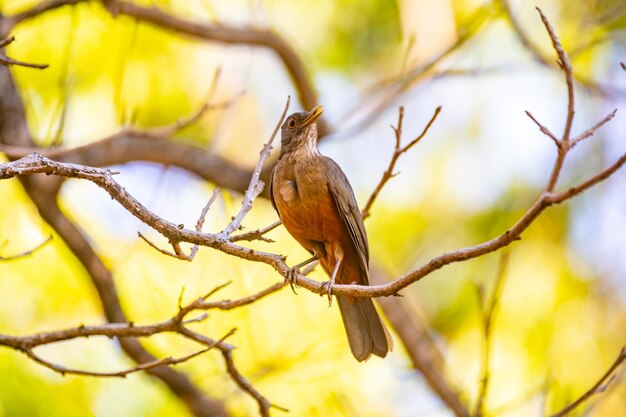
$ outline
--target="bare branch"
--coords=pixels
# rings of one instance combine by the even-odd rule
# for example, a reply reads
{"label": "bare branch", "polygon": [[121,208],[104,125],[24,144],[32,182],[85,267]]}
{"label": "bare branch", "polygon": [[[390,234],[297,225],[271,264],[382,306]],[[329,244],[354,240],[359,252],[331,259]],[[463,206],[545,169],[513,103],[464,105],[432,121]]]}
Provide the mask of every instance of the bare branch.
{"label": "bare branch", "polygon": [[[0,65],[11,66],[13,65],[37,69],[45,69],[50,65],[44,64],[34,64],[16,60],[9,57],[4,54],[0,53]],[[0,41],[0,49],[10,44],[16,40],[14,36]]]}
{"label": "bare branch", "polygon": [[[193,245],[189,255],[185,254],[178,241],[171,241],[173,252],[168,251],[160,248],[140,232],[138,232],[138,236],[150,246],[159,252],[167,256],[173,257],[177,259],[191,262],[194,258],[199,248],[198,244]],[[205,220],[206,214],[217,197],[220,190],[219,188],[215,188],[210,199],[203,209],[197,222],[195,230],[200,233]]]}
{"label": "bare branch", "polygon": [[126,129],[111,136],[85,145],[73,148],[53,148],[43,149],[35,147],[23,147],[0,145],[0,150],[11,158],[17,159],[36,152],[51,159],[63,162],[69,162],[89,166],[103,167],[122,164],[134,161],[147,161],[167,165],[179,166],[210,182],[216,183],[221,187],[244,192],[249,184],[251,171],[221,157],[206,149],[161,137],[148,132],[132,129]]}
{"label": "bare branch", "polygon": [[[480,388],[473,416],[478,417],[484,415],[484,404],[488,394],[490,378],[490,366],[492,330],[492,325],[497,305],[499,301],[506,276],[509,260],[509,251],[504,251],[501,256],[500,263],[494,286],[492,295],[489,302],[483,312],[483,325],[484,347],[483,370],[483,375],[480,382]],[[481,305],[485,304],[481,300]]]}
{"label": "bare branch", "polygon": [[[295,87],[298,95],[298,99],[304,108],[312,108],[319,103],[315,86],[303,61],[294,48],[280,35],[269,29],[250,27],[243,27],[218,23],[214,24],[193,22],[167,13],[156,7],[145,7],[127,1],[115,0],[101,0],[112,15],[125,15],[146,23],[168,30],[203,40],[231,45],[237,45],[241,44],[267,48],[275,52],[283,64]],[[9,18],[7,33],[19,23],[60,7],[86,2],[88,0],[47,0],[24,12]],[[331,128],[324,120],[319,120],[318,127],[321,137],[330,132]]]}
{"label": "bare branch", "polygon": [[[271,416],[269,412],[270,408],[276,408],[282,411],[288,411],[285,409],[273,404],[266,398],[240,373],[235,365],[232,352],[234,348],[221,345],[217,346],[220,350],[228,373],[235,384],[239,385],[239,388],[251,395],[258,403],[261,416],[267,417]],[[182,334],[190,339],[203,344],[207,344],[211,343],[211,339],[207,339],[206,337],[187,328],[181,328],[181,334]]]}
{"label": "bare branch", "polygon": [[525,112],[530,119],[539,127],[540,131],[550,138],[555,144],[559,149],[560,145],[561,147],[559,139],[548,129],[537,120],[529,111],[525,111]]}
{"label": "bare branch", "polygon": [[13,36],[10,37],[3,40],[0,40],[0,48],[2,48],[10,44],[14,41],[15,41],[15,37]]}
{"label": "bare branch", "polygon": [[[243,390],[249,394],[258,402],[262,415],[269,415],[269,409],[273,407],[285,411],[285,409],[272,404],[253,387],[250,383],[237,369],[234,362],[232,352],[235,347],[223,341],[235,332],[234,328],[219,340],[210,339],[184,326],[188,324],[197,322],[206,318],[206,314],[196,318],[188,320],[184,319],[187,314],[194,310],[215,308],[228,309],[243,305],[248,304],[274,292],[286,285],[284,281],[258,293],[240,300],[219,302],[213,305],[205,300],[229,284],[228,282],[216,287],[204,296],[185,307],[179,307],[179,312],[172,318],[163,322],[144,326],[138,326],[131,323],[113,323],[97,326],[83,326],[57,331],[37,334],[30,336],[12,336],[0,335],[0,345],[9,347],[22,351],[35,361],[61,374],[72,374],[102,377],[123,377],[130,373],[184,362],[213,348],[218,348],[221,352],[229,374],[235,383]],[[164,332],[175,332],[203,345],[207,348],[179,358],[167,358],[150,360],[139,365],[122,371],[114,372],[104,372],[86,371],[63,367],[48,361],[35,354],[33,348],[39,346],[77,338],[99,336],[126,338],[135,337],[147,337]]]}
{"label": "bare branch", "polygon": [[264,184],[259,178],[264,164],[268,157],[272,149],[272,144],[287,114],[290,102],[290,97],[288,97],[285,106],[284,110],[270,138],[261,151],[259,160],[254,171],[244,198],[240,212],[234,217],[229,225],[224,229],[223,234],[229,237],[235,230],[239,230],[242,222],[244,218],[251,209],[254,201],[261,192],[263,190]]}
{"label": "bare branch", "polygon": [[150,246],[162,254],[168,256],[181,260],[191,261],[192,259],[191,255],[186,255],[182,250],[178,242],[171,242],[172,248],[173,248],[173,252],[160,248],[156,244],[151,241],[144,235],[140,232],[137,232],[139,237],[144,241]]}
{"label": "bare branch", "polygon": [[[470,413],[461,399],[457,389],[453,387],[445,374],[441,353],[428,329],[404,298],[394,297],[382,298],[377,300],[394,331],[395,335],[399,338],[414,368],[420,372],[430,388],[447,406],[457,417],[469,417]],[[383,274],[375,268],[370,268],[370,277],[373,283],[377,284],[385,282]]]}
{"label": "bare branch", "polygon": [[[216,187],[213,192],[209,200],[205,206],[202,210],[200,216],[197,221],[195,230],[200,233],[201,233],[207,213],[219,194],[220,189]],[[189,256],[189,261],[193,260],[199,248],[197,244],[193,246]]]}
{"label": "bare branch", "polygon": [[13,255],[5,256],[0,256],[0,261],[10,261],[26,257],[32,254],[37,251],[43,247],[51,241],[53,237],[50,235],[47,239],[35,247],[31,249],[21,253]]}
{"label": "bare branch", "polygon": [[442,106],[437,107],[433,115],[421,133],[404,147],[401,144],[403,118],[404,116],[404,107],[400,106],[399,111],[397,126],[393,129],[395,133],[395,146],[393,154],[387,169],[383,174],[381,179],[369,198],[361,212],[363,219],[369,218],[371,207],[384,186],[395,174],[393,172],[397,161],[401,155],[409,150],[424,137],[436,119],[441,111]]}
{"label": "bare branch", "polygon": [[[361,120],[356,122],[353,127],[344,130],[342,134],[353,135],[368,126],[393,103],[399,97],[418,84],[438,75],[436,71],[438,66],[462,47],[480,31],[494,14],[494,9],[491,4],[486,3],[475,10],[466,20],[458,25],[460,29],[453,43],[435,54],[425,62],[404,71],[398,76],[381,80],[368,87],[359,98],[354,105],[348,108],[341,120],[348,120],[352,114],[357,114],[357,110],[361,110],[364,103],[375,101],[375,106],[363,116]],[[378,95],[382,96],[376,99]]]}
{"label": "bare branch", "polygon": [[616,116],[617,109],[615,109],[611,112],[607,116],[572,140],[571,148],[573,147],[578,143],[585,139],[594,135],[597,130],[614,118],[615,114]]}
{"label": "bare branch", "polygon": [[617,358],[601,378],[587,391],[572,403],[567,406],[562,410],[550,416],[553,417],[563,417],[575,409],[594,395],[603,392],[606,387],[605,380],[608,385],[612,379],[609,379],[620,365],[626,360],[626,347],[623,347],[620,352]]}
{"label": "bare branch", "polygon": [[86,2],[86,0],[47,0],[39,3],[32,8],[18,14],[10,17],[11,23],[9,31],[16,25],[24,21],[38,16],[48,11],[54,10],[61,7],[68,5],[74,5],[82,2]]}
{"label": "bare branch", "polygon": [[268,238],[264,237],[265,234],[273,230],[283,223],[279,220],[266,227],[249,232],[236,235],[232,236],[231,239],[232,242],[241,241],[250,241],[259,240],[270,243],[274,242],[273,240]]}
{"label": "bare branch", "polygon": [[539,7],[535,7],[539,13],[552,41],[553,46],[557,53],[559,58],[559,65],[565,73],[568,95],[568,102],[567,117],[562,138],[561,141],[569,141],[571,129],[575,111],[574,108],[575,104],[574,91],[574,80],[572,67],[568,55],[564,50],[558,37],[553,27]]}
{"label": "bare branch", "polygon": [[259,411],[261,416],[266,417],[270,417],[270,409],[273,408],[287,413],[289,410],[283,407],[273,404],[260,393],[238,370],[235,365],[233,357],[232,350],[223,350],[222,352],[223,358],[226,365],[227,371],[231,377],[240,388],[255,398],[259,406]]}
{"label": "bare branch", "polygon": [[[93,168],[55,162],[39,155],[34,154],[18,160],[0,165],[0,179],[35,173],[43,173],[90,180],[108,192],[111,196],[136,217],[172,241],[192,243],[211,247],[244,259],[267,263],[284,276],[289,270],[282,256],[243,247],[236,245],[219,234],[200,233],[179,227],[157,216],[146,208],[114,181],[109,171]],[[541,195],[524,215],[514,225],[501,235],[489,241],[477,245],[447,253],[434,258],[423,266],[385,285],[369,286],[336,284],[333,289],[334,293],[362,297],[375,297],[393,295],[403,288],[448,264],[468,260],[502,248],[519,239],[519,237],[545,209],[555,204],[559,204],[601,182],[620,168],[626,161],[626,154],[615,163],[586,181],[560,194],[547,192]],[[323,293],[322,283],[307,278],[301,274],[296,278],[298,285],[319,294]]]}
{"label": "bare branch", "polygon": [[229,310],[253,303],[284,288],[287,284],[286,279],[279,282],[256,293],[249,296],[234,300],[224,300],[211,302],[207,302],[204,298],[198,299],[187,307],[196,310],[206,310],[210,309]]}
{"label": "bare branch", "polygon": [[[506,17],[509,21],[513,30],[520,42],[534,57],[540,64],[550,68],[556,68],[559,66],[550,58],[546,57],[543,51],[535,45],[523,28],[512,10],[508,0],[499,0]],[[609,85],[604,85],[595,80],[588,78],[581,74],[571,73],[578,83],[592,92],[605,97],[613,97],[617,95],[624,96],[626,92],[615,88]]]}
{"label": "bare branch", "polygon": [[243,91],[224,101],[218,102],[213,104],[212,101],[216,91],[222,68],[218,67],[215,71],[211,83],[207,97],[204,103],[196,112],[189,116],[178,120],[174,123],[170,125],[151,128],[141,130],[137,129],[131,129],[142,135],[163,138],[168,138],[199,121],[208,111],[221,110],[231,107],[244,93]]}
{"label": "bare branch", "polygon": [[70,374],[75,375],[102,377],[125,377],[129,374],[155,368],[162,366],[170,366],[185,362],[210,350],[221,343],[235,332],[234,328],[219,340],[215,341],[213,345],[206,348],[184,356],[176,358],[172,357],[166,357],[164,358],[142,363],[134,367],[115,372],[105,372],[87,371],[70,368],[55,364],[45,359],[38,355],[31,349],[27,349],[23,351],[26,355],[36,362],[62,375]]}
{"label": "bare branch", "polygon": [[[171,242],[186,242],[210,247],[247,260],[269,264],[284,277],[290,271],[282,256],[236,245],[223,233],[214,234],[202,233],[182,228],[157,216],[146,208],[114,181],[109,171],[52,161],[37,154],[33,154],[16,161],[0,165],[0,179],[34,173],[43,173],[61,176],[86,179],[95,183],[106,191],[133,215],[159,232]],[[552,205],[561,203],[607,178],[621,167],[626,159],[626,155],[609,167],[587,180],[563,193],[554,193],[554,189],[566,155],[571,148],[571,143],[567,141],[564,146],[560,147],[545,191],[516,223],[500,236],[483,243],[443,254],[434,258],[419,268],[385,285],[368,286],[337,284],[333,290],[335,294],[362,297],[375,297],[393,295],[403,288],[448,264],[468,260],[500,249],[519,239],[521,235],[544,210]],[[322,283],[307,278],[300,274],[296,277],[297,285],[319,294],[324,291]],[[229,229],[234,230],[233,225],[241,225],[236,217]],[[240,218],[247,212],[244,204]],[[254,186],[256,181],[254,175],[250,185]]]}
{"label": "bare branch", "polygon": [[578,195],[609,177],[624,165],[626,161],[626,153],[611,165],[585,181],[584,181],[577,185],[570,188],[564,192],[552,195],[546,200],[550,204],[559,204]]}

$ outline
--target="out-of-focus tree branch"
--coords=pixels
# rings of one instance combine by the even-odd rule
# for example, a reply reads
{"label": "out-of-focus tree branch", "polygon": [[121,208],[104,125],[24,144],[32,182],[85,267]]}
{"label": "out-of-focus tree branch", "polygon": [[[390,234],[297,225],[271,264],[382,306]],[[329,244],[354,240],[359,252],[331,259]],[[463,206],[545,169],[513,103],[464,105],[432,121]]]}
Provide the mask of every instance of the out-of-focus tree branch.
{"label": "out-of-focus tree branch", "polygon": [[[135,4],[129,1],[113,0],[102,0],[103,4],[113,16],[124,15],[137,19],[137,21],[147,23],[171,31],[198,39],[232,45],[247,45],[269,49],[275,52],[283,64],[297,92],[298,100],[305,109],[310,109],[319,104],[315,86],[307,69],[302,59],[290,43],[277,33],[269,29],[248,26],[244,27],[235,26],[222,23],[204,23],[184,19],[168,13],[156,7],[146,7]],[[14,16],[5,18],[5,23],[0,34],[4,33],[8,34],[14,26],[26,20],[34,18],[48,11],[68,5],[75,5],[88,0],[47,0],[32,8]],[[318,123],[320,138],[330,132],[330,126],[321,119]]]}
{"label": "out-of-focus tree branch", "polygon": [[[469,411],[446,376],[442,365],[443,361],[441,355],[434,341],[425,326],[421,323],[408,303],[402,297],[385,297],[377,300],[395,333],[407,353],[413,367],[420,372],[431,389],[447,406],[457,417],[470,417]],[[385,282],[382,272],[373,268],[369,271],[372,283],[381,284]]]}
{"label": "out-of-focus tree branch", "polygon": [[437,69],[441,63],[458,51],[472,39],[482,29],[486,26],[493,14],[493,7],[489,5],[484,5],[477,8],[465,21],[460,24],[456,40],[451,44],[447,46],[424,62],[410,68],[404,69],[399,75],[380,80],[367,87],[357,101],[354,106],[349,107],[344,116],[339,120],[349,120],[353,114],[357,114],[364,106],[369,107],[361,119],[353,123],[352,127],[342,130],[341,135],[355,134],[368,126],[379,115],[400,97],[418,84],[425,81],[442,75]]}
{"label": "out-of-focus tree branch", "polygon": [[623,347],[616,359],[605,373],[593,386],[574,401],[560,411],[551,415],[550,417],[565,417],[571,412],[593,396],[605,391],[607,387],[612,381],[615,375],[616,370],[626,361],[626,347]]}
{"label": "out-of-focus tree branch", "polygon": [[[176,358],[172,357],[167,357],[143,363],[133,367],[119,371],[107,372],[92,371],[69,368],[49,361],[34,352],[33,347],[51,343],[45,340],[51,338],[45,336],[57,336],[58,340],[68,340],[78,337],[89,337],[101,333],[105,333],[110,337],[137,337],[137,335],[144,335],[148,336],[166,331],[176,331],[171,329],[163,330],[156,325],[138,327],[136,332],[133,324],[126,324],[122,327],[115,328],[110,324],[104,326],[89,328],[83,326],[76,328],[53,332],[53,334],[40,334],[32,336],[18,337],[0,335],[0,345],[8,346],[23,352],[34,361],[62,375],[76,375],[100,377],[125,377],[132,373],[149,370],[158,367],[174,365],[185,362],[211,349],[221,343],[228,337],[234,334],[234,328],[219,340],[215,341],[213,345],[187,355]],[[83,333],[77,335],[77,331]]]}
{"label": "out-of-focus tree branch", "polygon": [[[13,65],[27,67],[37,69],[44,69],[49,66],[46,64],[35,64],[21,61],[13,59],[9,57],[2,53],[0,53],[0,65],[11,66]],[[0,41],[0,49],[1,49],[15,41],[15,37],[11,37]]]}
{"label": "out-of-focus tree branch", "polygon": [[[49,236],[46,240],[29,250],[16,254],[10,255],[0,256],[0,261],[10,261],[24,258],[31,255],[37,251],[42,248],[52,240],[52,236]],[[1,250],[4,245],[0,245]]]}
{"label": "out-of-focus tree branch", "polygon": [[[541,64],[551,68],[558,69],[560,65],[555,62],[542,51],[531,39],[520,23],[512,9],[509,0],[494,0],[499,2],[505,13],[507,19],[510,23],[512,28],[520,42],[535,58]],[[609,85],[603,84],[580,74],[572,72],[572,76],[580,85],[593,92],[609,98],[616,96],[626,96],[626,91],[620,90]]]}
{"label": "out-of-focus tree branch", "polygon": [[484,415],[484,407],[488,394],[491,374],[490,373],[491,350],[493,330],[493,323],[496,311],[501,295],[502,290],[507,274],[510,253],[505,251],[502,254],[491,297],[485,303],[483,291],[479,293],[482,317],[484,345],[483,350],[483,364],[482,377],[479,384],[479,389],[478,398],[475,405],[473,416],[480,417]]}
{"label": "out-of-focus tree branch", "polygon": [[[51,178],[22,178],[22,184],[44,220],[56,231],[86,270],[98,294],[107,322],[128,322],[122,309],[111,273],[94,251],[82,230],[66,217],[57,205],[56,197],[60,181],[45,181]],[[34,146],[26,121],[22,102],[8,70],[0,65],[0,137],[0,141],[11,146],[30,147]],[[199,417],[210,416],[228,416],[223,402],[207,396],[194,386],[186,375],[168,367],[151,368],[147,372],[159,378],[188,408],[192,414]],[[122,338],[119,345],[127,355],[138,364],[152,362],[157,359],[152,355],[135,339]],[[3,21],[0,16],[0,27]]]}
{"label": "out-of-focus tree branch", "polygon": [[[557,156],[545,190],[525,214],[510,228],[501,235],[489,241],[470,247],[449,252],[432,259],[421,267],[387,284],[374,286],[348,285],[334,285],[333,293],[362,297],[374,297],[394,295],[400,290],[448,264],[468,260],[500,249],[515,241],[533,222],[546,209],[552,205],[559,204],[577,195],[610,176],[626,162],[626,153],[613,164],[590,178],[564,192],[554,192],[566,156],[573,146],[570,134],[574,111],[571,65],[547,19],[540,10],[541,16],[564,67],[568,88],[568,115],[562,139],[551,137],[557,145]],[[176,225],[158,217],[130,195],[112,178],[110,172],[52,161],[39,155],[32,155],[17,162],[0,165],[0,179],[28,173],[44,173],[90,180],[105,190],[136,217],[168,238],[171,243],[186,242],[210,247],[244,259],[267,263],[285,277],[289,269],[282,256],[246,248],[235,244],[224,233],[208,234],[180,228]],[[299,274],[296,284],[319,294],[324,291],[322,284]],[[586,130],[584,135],[593,135],[593,128]],[[549,131],[535,119],[543,131]],[[600,127],[604,123],[598,123],[594,126]]]}
{"label": "out-of-focus tree branch", "polygon": [[[241,241],[268,240],[264,235],[281,223],[247,233],[235,234],[262,188],[267,169],[261,172],[270,142],[253,172],[204,150],[166,139],[177,129],[156,129],[145,131],[127,129],[110,137],[78,148],[41,150],[31,145],[22,115],[18,119],[20,130],[0,129],[0,141],[10,144],[0,147],[11,159],[23,158],[0,166],[0,179],[44,173],[48,175],[89,180],[104,189],[133,215],[165,236],[175,249],[173,255],[181,259],[191,260],[195,251],[189,256],[180,252],[180,243],[187,242],[199,246],[207,246],[244,259],[268,264],[285,277],[289,269],[283,256],[251,249],[234,243]],[[227,310],[253,303],[283,288],[287,281],[279,282],[255,294],[236,300],[207,301],[209,294],[180,309],[174,331],[205,346],[202,350],[178,359],[155,359],[137,342],[141,328],[129,324],[120,306],[112,276],[83,235],[82,230],[62,213],[55,199],[61,180],[38,177],[23,178],[26,189],[46,221],[58,232],[88,271],[100,295],[109,324],[90,328],[93,332],[138,331],[133,334],[117,334],[124,350],[140,364],[127,370],[99,376],[122,376],[130,372],[146,370],[160,377],[189,407],[195,415],[226,415],[222,403],[203,396],[184,376],[165,366],[189,359],[214,347],[220,350],[228,372],[235,383],[257,401],[261,415],[268,415],[272,404],[258,392],[254,386],[239,373],[233,360],[232,347],[194,332],[185,326],[184,315],[196,310],[217,309]],[[221,233],[203,233],[201,223],[211,202],[205,207],[195,230],[184,229],[155,215],[127,192],[113,178],[111,171],[96,168],[135,160],[144,160],[182,167],[223,187],[246,192],[241,211]],[[574,74],[568,59],[551,25],[540,10],[542,18],[565,73],[568,90],[567,119],[562,137],[558,138],[529,113],[530,117],[557,146],[557,156],[545,190],[519,221],[503,234],[482,244],[442,254],[411,273],[385,284],[377,280],[374,286],[338,285],[333,288],[334,294],[374,297],[396,295],[400,290],[448,264],[475,258],[502,248],[515,241],[546,208],[574,197],[612,175],[626,162],[626,153],[613,164],[582,182],[562,192],[555,191],[566,155],[580,141],[589,137],[615,116],[613,112],[578,136],[571,138],[571,129],[574,116]],[[109,11],[194,37],[225,43],[237,43],[268,47],[277,52],[298,88],[300,100],[308,108],[318,103],[309,77],[297,55],[282,38],[267,30],[203,24],[181,19],[154,8],[147,8],[123,1],[111,0],[104,2]],[[406,305],[394,298],[385,298],[380,303],[406,349],[415,368],[421,372],[432,389],[457,416],[469,416],[469,411],[446,379],[438,360],[438,352],[426,330],[409,321],[411,313]],[[396,146],[389,167],[364,208],[363,215],[367,217],[374,201],[392,174],[397,158],[425,135],[439,113],[439,107],[420,136],[401,147],[402,109],[396,131]],[[81,0],[57,0],[45,2],[28,11],[9,18],[12,25],[58,7],[81,2]],[[302,275],[297,276],[297,284],[321,295],[325,290],[321,284]],[[23,348],[26,355],[59,372],[72,372],[36,356],[31,348]],[[609,373],[581,401],[598,392]],[[487,391],[486,378],[479,398],[485,398]],[[87,326],[66,330],[83,333]],[[0,115],[0,125],[11,122]],[[0,344],[10,338],[0,335]],[[35,150],[44,155],[30,154]]]}
{"label": "out-of-focus tree branch", "polygon": [[[207,299],[227,285],[218,286],[202,297],[185,306],[180,306],[176,315],[162,322],[146,325],[137,325],[133,323],[111,323],[94,326],[82,325],[67,329],[24,336],[16,336],[0,335],[0,345],[21,351],[38,363],[58,373],[100,377],[124,377],[129,374],[140,371],[149,371],[156,372],[164,367],[187,361],[215,347],[221,352],[228,373],[234,382],[257,401],[262,416],[269,416],[270,408],[284,409],[270,402],[238,371],[233,358],[234,346],[223,341],[234,333],[234,328],[218,340],[209,338],[191,330],[188,325],[205,320],[209,316],[205,315],[190,319],[185,318],[194,311],[216,309],[226,310],[250,304],[282,288],[286,284],[282,282],[258,293],[238,300],[207,301]],[[116,338],[123,343],[143,337],[148,337],[165,332],[176,333],[205,346],[202,350],[177,358],[169,357],[142,362],[138,365],[124,370],[111,372],[101,372],[72,369],[48,361],[34,352],[36,347],[79,338],[102,336]],[[208,413],[217,413],[214,407],[204,411]]]}

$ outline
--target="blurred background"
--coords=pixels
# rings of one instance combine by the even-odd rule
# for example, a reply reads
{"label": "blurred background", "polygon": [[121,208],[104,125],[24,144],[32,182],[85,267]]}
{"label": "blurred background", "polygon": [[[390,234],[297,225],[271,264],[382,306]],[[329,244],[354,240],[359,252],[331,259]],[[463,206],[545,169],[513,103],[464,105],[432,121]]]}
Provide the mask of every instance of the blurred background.
{"label": "blurred background", "polygon": [[[292,45],[310,74],[331,131],[320,143],[321,152],[335,159],[347,174],[362,206],[372,192],[392,155],[399,104],[405,106],[404,142],[418,135],[438,105],[444,109],[427,136],[398,162],[397,175],[384,189],[366,222],[372,263],[389,281],[411,271],[442,252],[476,244],[501,234],[528,209],[547,182],[556,148],[523,113],[527,109],[559,136],[566,117],[567,95],[562,73],[553,66],[556,56],[535,7],[540,6],[551,21],[571,57],[577,80],[574,134],[579,134],[617,107],[617,117],[569,155],[558,188],[563,190],[609,165],[626,150],[626,74],[619,65],[626,60],[626,4],[619,0],[538,1],[384,0],[294,2],[287,0],[234,1],[190,0],[136,1],[194,22],[270,28]],[[211,102],[229,102],[169,138],[218,154],[238,166],[251,169],[281,114],[287,95],[293,96],[291,112],[303,107],[283,64],[271,49],[198,40],[124,16],[113,17],[99,1],[59,7],[19,23],[9,33],[18,39],[5,50],[14,59],[51,65],[43,71],[13,66],[10,70],[25,108],[29,130],[38,146],[73,148],[110,136],[129,126],[139,129],[168,125],[197,113],[210,94],[216,70],[222,68]],[[491,385],[483,410],[486,416],[539,416],[558,411],[591,387],[615,359],[626,338],[626,174],[623,169],[605,182],[564,205],[548,209],[512,247],[493,324],[490,361]],[[229,312],[209,311],[209,319],[193,328],[216,339],[234,327],[235,360],[242,374],[271,401],[290,410],[292,416],[448,416],[453,414],[429,388],[396,337],[396,349],[387,359],[357,363],[350,354],[338,311],[313,293],[285,289],[264,300]],[[88,240],[112,273],[127,317],[140,325],[165,320],[176,313],[178,295],[184,286],[187,303],[219,284],[233,280],[216,298],[236,298],[254,293],[282,279],[270,268],[202,248],[191,264],[161,255],[136,236],[139,230],[165,248],[167,242],[131,216],[93,183],[67,180],[60,191],[60,204],[65,214],[83,229]],[[53,241],[29,257],[0,263],[0,333],[19,335],[103,322],[101,303],[84,268],[37,211],[18,180],[0,181],[0,256],[26,251],[53,234]],[[11,349],[0,349],[0,416],[190,416],[184,404],[159,381],[141,372],[119,379],[59,376]],[[440,270],[401,291],[414,319],[426,327],[442,356],[445,375],[471,410],[475,404],[484,367],[483,304],[492,294],[501,256],[498,252]],[[172,223],[193,225],[215,185],[175,166],[136,161],[117,166],[117,181],[146,206]],[[223,400],[232,416],[256,415],[258,405],[230,381],[218,352],[211,352],[175,367],[213,397]],[[43,356],[67,366],[104,371],[134,366],[114,340],[92,338],[47,346],[38,350]],[[626,416],[626,372],[622,371],[606,390],[571,415]],[[224,188],[208,215],[204,231],[220,231],[240,206],[241,194]],[[255,243],[251,246],[286,255],[292,265],[308,257],[281,226],[268,235],[276,243]],[[195,349],[190,342],[174,335],[157,335],[144,342],[157,357],[184,355]],[[244,224],[248,231],[271,224],[278,219],[268,200],[259,198]],[[0,0],[0,13],[13,16],[39,3],[31,0]],[[323,272],[315,270],[311,277],[324,280]]]}

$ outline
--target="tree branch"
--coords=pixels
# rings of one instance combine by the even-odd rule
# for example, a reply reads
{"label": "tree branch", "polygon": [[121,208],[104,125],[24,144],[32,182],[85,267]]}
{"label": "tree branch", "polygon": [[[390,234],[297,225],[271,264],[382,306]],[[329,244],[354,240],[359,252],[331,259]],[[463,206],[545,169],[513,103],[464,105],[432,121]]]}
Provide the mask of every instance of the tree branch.
{"label": "tree branch", "polygon": [[[11,66],[13,65],[37,69],[45,69],[50,65],[44,64],[37,64],[29,63],[13,59],[9,57],[2,53],[0,53],[0,65]],[[11,37],[0,41],[0,49],[6,46],[15,41],[15,37]]]}
{"label": "tree branch", "polygon": [[74,375],[101,377],[120,377],[125,378],[128,374],[151,369],[163,366],[170,366],[185,362],[210,350],[235,332],[234,328],[223,337],[212,345],[206,348],[178,358],[168,357],[147,362],[142,363],[134,367],[115,372],[105,372],[87,371],[70,368],[55,364],[45,359],[38,355],[31,349],[26,349],[22,351],[30,358],[43,366],[63,375],[69,374]]}
{"label": "tree branch", "polygon": [[626,360],[626,347],[623,347],[615,361],[605,373],[593,386],[576,400],[557,413],[551,415],[550,417],[563,417],[565,416],[586,401],[591,397],[596,394],[603,392],[608,384],[612,381],[611,377],[619,366]]}
{"label": "tree branch", "polygon": [[270,138],[261,151],[259,160],[256,166],[245,194],[240,212],[234,217],[229,225],[224,229],[223,234],[229,237],[236,230],[240,230],[241,224],[244,218],[251,209],[254,201],[261,192],[263,190],[264,184],[259,178],[264,164],[268,157],[272,149],[272,144],[287,114],[290,102],[290,97],[288,97],[285,106],[284,110]]}
{"label": "tree branch", "polygon": [[[63,213],[56,202],[56,197],[60,181],[48,181],[52,179],[37,176],[20,178],[26,192],[36,207],[42,219],[48,223],[65,243],[84,268],[96,291],[103,310],[104,315],[109,322],[128,322],[117,294],[117,289],[111,273],[93,249],[84,232]],[[24,147],[32,147],[34,143],[28,130],[23,105],[10,74],[6,68],[0,66],[0,84],[2,88],[0,95],[0,140],[7,144]],[[160,367],[147,370],[148,373],[162,381],[173,394],[179,398],[195,417],[224,417],[228,415],[223,401],[211,397],[198,389],[185,374],[168,367]],[[149,362],[155,359],[135,338],[120,338],[120,346],[125,354],[137,363]],[[4,22],[0,18],[0,25]]]}
{"label": "tree branch", "polygon": [[52,236],[51,234],[48,238],[41,243],[35,247],[31,249],[24,252],[12,255],[6,256],[0,256],[0,261],[10,261],[20,259],[29,256],[37,251],[42,248],[52,240]]}
{"label": "tree branch", "polygon": [[[520,42],[534,57],[540,64],[550,68],[556,68],[557,66],[552,60],[545,56],[542,50],[536,46],[522,27],[512,10],[508,0],[499,0],[499,1],[507,19],[510,23],[513,30]],[[579,74],[572,73],[573,77],[579,84],[587,89],[604,97],[625,96],[626,91],[616,89],[609,85],[604,85],[596,81]]]}
{"label": "tree branch", "polygon": [[[232,45],[246,45],[267,48],[275,52],[283,64],[297,92],[298,99],[304,108],[310,109],[319,104],[315,86],[308,71],[301,58],[292,46],[280,35],[269,29],[250,27],[240,27],[222,23],[210,24],[191,21],[167,13],[156,7],[145,7],[127,1],[113,0],[100,0],[113,16],[123,15],[135,18],[137,21],[147,23],[168,30],[202,40]],[[63,6],[86,2],[88,0],[47,0],[30,9],[9,18],[7,33],[17,24]],[[319,133],[321,137],[329,133],[331,129],[325,121],[321,120],[318,124]]]}
{"label": "tree branch", "polygon": [[442,106],[437,107],[433,115],[423,130],[421,134],[404,146],[401,146],[402,128],[404,113],[404,107],[400,106],[399,111],[397,126],[392,128],[395,134],[395,146],[393,154],[387,169],[383,174],[380,181],[373,191],[364,207],[361,211],[363,219],[365,219],[370,216],[371,207],[384,186],[393,176],[398,175],[393,172],[397,161],[401,155],[409,150],[424,137],[438,116],[442,108]]}
{"label": "tree branch", "polygon": [[[496,309],[501,296],[502,289],[506,278],[509,260],[509,252],[504,251],[502,254],[498,271],[495,281],[492,295],[486,307],[482,309],[482,313],[484,344],[483,371],[483,375],[480,382],[478,397],[473,415],[475,417],[480,417],[484,415],[484,404],[488,394],[490,378],[490,366],[492,330],[492,325]],[[480,297],[481,306],[485,305],[482,298],[483,294],[481,292]]]}
{"label": "tree branch", "polygon": [[[443,367],[443,361],[440,353],[431,335],[407,302],[401,297],[389,297],[376,300],[384,313],[395,333],[400,340],[414,368],[421,373],[430,388],[446,405],[457,417],[469,417],[470,413],[459,396],[458,390],[454,388],[446,377]],[[382,272],[372,267],[369,274],[372,282],[378,284],[385,281]]]}
{"label": "tree branch", "polygon": [[571,63],[568,56],[565,52],[557,35],[553,27],[540,8],[536,6],[536,9],[539,13],[543,23],[547,30],[552,41],[553,46],[557,53],[559,58],[558,62],[565,75],[568,94],[568,100],[567,117],[562,138],[561,141],[569,141],[575,110],[574,83],[574,78]]}

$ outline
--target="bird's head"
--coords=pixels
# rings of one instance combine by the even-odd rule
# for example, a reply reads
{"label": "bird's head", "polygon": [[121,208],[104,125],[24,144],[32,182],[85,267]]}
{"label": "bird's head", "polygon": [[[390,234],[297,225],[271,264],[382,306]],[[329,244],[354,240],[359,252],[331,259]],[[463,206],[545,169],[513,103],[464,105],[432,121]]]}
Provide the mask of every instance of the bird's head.
{"label": "bird's head", "polygon": [[286,119],[281,128],[281,155],[288,152],[311,151],[317,154],[317,126],[316,121],[322,114],[324,110],[322,106],[317,106],[308,112],[297,112],[292,114]]}

